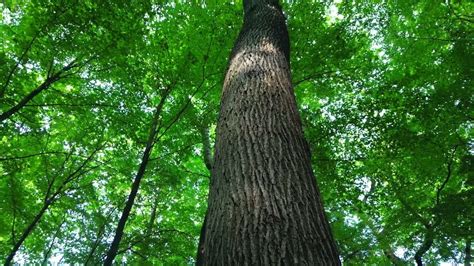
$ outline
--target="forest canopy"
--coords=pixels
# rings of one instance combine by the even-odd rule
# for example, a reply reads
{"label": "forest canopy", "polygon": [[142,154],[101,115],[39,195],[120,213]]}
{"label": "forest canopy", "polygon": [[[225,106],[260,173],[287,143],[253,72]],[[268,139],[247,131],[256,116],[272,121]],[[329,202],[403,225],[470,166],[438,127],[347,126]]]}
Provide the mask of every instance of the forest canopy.
{"label": "forest canopy", "polygon": [[[162,265],[187,265],[195,263],[200,233],[206,212],[221,93],[230,54],[242,23],[242,1],[191,1],[123,0],[105,1],[28,0],[0,2],[0,259],[17,264],[100,264],[105,260],[117,234],[117,228],[135,188],[136,195],[116,250],[115,263]],[[312,155],[311,162],[342,263],[349,265],[406,265],[421,261],[426,264],[470,263],[473,233],[474,171],[473,77],[474,70],[474,3],[469,1],[298,1],[280,0],[286,19],[290,40],[292,83],[306,138]]]}

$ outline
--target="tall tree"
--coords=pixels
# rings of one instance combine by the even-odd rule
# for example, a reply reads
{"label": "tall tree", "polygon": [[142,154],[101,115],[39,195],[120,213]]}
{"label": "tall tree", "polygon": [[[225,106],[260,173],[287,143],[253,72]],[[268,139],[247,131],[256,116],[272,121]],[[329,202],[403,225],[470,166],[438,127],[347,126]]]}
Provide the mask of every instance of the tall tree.
{"label": "tall tree", "polygon": [[321,203],[321,198],[311,166],[310,152],[304,136],[291,82],[289,62],[290,48],[284,14],[277,0],[244,0],[244,23],[230,57],[229,66],[224,82],[216,139],[215,160],[212,172],[208,211],[203,235],[204,243],[198,252],[198,264],[213,265],[254,265],[283,264],[340,265],[337,249]]}
{"label": "tall tree", "polygon": [[109,249],[105,260],[103,265],[112,265],[115,258],[119,249],[119,245],[124,233],[124,229],[137,196],[141,181],[145,173],[153,147],[155,143],[157,134],[159,130],[160,115],[163,107],[170,92],[170,88],[167,88],[164,92],[160,101],[155,110],[145,148],[139,168],[133,182],[132,187],[115,232],[114,238]]}

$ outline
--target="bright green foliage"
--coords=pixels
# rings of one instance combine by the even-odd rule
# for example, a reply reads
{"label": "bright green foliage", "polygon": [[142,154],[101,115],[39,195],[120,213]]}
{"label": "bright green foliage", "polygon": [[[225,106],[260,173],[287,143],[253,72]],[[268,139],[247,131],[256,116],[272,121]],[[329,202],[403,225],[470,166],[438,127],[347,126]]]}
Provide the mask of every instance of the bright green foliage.
{"label": "bright green foliage", "polygon": [[[57,73],[57,78],[0,125],[0,258],[5,257],[48,200],[52,201],[15,256],[16,263],[101,263],[108,248],[147,140],[154,109],[168,87],[171,91],[159,119],[159,129],[152,155],[122,240],[116,262],[164,265],[192,264],[205,211],[210,173],[204,164],[202,128],[211,128],[211,139],[218,115],[220,92],[229,54],[241,24],[242,16],[241,1],[221,3],[190,1],[62,1],[33,0],[0,2],[0,113],[6,112]],[[390,265],[390,253],[401,263],[412,263],[427,236],[434,241],[422,255],[423,262],[435,264],[444,261],[463,262],[465,242],[472,240],[474,211],[473,136],[474,7],[469,1],[437,3],[430,1],[343,1],[316,3],[309,1],[287,1],[282,5],[287,16],[291,42],[291,64],[296,95],[313,158],[313,164],[343,262],[349,265]]]}

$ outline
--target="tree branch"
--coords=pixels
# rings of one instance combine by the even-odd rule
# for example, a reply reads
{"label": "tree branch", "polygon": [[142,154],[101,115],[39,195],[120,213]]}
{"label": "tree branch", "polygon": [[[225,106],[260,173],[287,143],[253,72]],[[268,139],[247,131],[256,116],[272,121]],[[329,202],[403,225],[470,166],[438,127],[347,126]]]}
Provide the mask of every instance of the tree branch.
{"label": "tree branch", "polygon": [[430,249],[433,243],[434,239],[434,230],[432,226],[429,227],[425,229],[427,229],[427,230],[425,234],[423,242],[419,249],[416,251],[415,256],[415,260],[418,266],[422,266],[423,265],[422,260],[423,255]]}
{"label": "tree branch", "polygon": [[23,98],[15,105],[8,110],[1,114],[0,115],[0,122],[1,122],[9,118],[16,113],[21,109],[36,96],[43,91],[47,89],[54,83],[62,78],[63,73],[65,73],[71,69],[78,66],[73,59],[73,61],[64,67],[53,75],[49,77],[40,85],[28,94]]}
{"label": "tree branch", "polygon": [[451,158],[449,160],[447,164],[447,174],[445,179],[441,185],[437,190],[436,197],[436,205],[439,205],[440,203],[441,193],[449,181],[452,174],[452,166],[454,162],[454,156],[459,144],[455,145],[453,150],[451,154]]}
{"label": "tree branch", "polygon": [[24,59],[31,48],[35,40],[36,40],[39,35],[39,33],[42,31],[38,31],[33,37],[31,41],[29,42],[27,46],[24,50],[20,57],[14,66],[10,71],[4,84],[1,88],[0,91],[0,97],[1,99],[4,95],[6,90],[10,83],[14,73],[20,64]]}
{"label": "tree branch", "polygon": [[0,157],[0,161],[17,160],[25,159],[28,158],[32,157],[45,155],[60,154],[67,154],[67,153],[59,151],[51,151],[47,152],[42,152],[34,154],[25,155],[16,157]]}

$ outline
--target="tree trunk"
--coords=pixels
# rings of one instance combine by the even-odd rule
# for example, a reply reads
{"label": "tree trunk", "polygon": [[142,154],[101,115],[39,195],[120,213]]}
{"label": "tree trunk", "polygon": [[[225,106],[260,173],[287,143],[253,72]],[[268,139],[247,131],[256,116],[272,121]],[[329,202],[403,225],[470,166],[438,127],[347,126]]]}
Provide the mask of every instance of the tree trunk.
{"label": "tree trunk", "polygon": [[62,221],[57,228],[52,240],[47,249],[44,253],[43,258],[41,265],[49,265],[48,262],[49,259],[56,240],[62,231],[61,230],[63,225],[66,221],[66,217],[64,217]]}
{"label": "tree trunk", "polygon": [[217,132],[214,165],[212,172],[208,211],[204,231],[204,246],[199,252],[197,265],[340,265],[338,253],[325,215],[316,181],[311,168],[309,148],[304,138],[302,127],[291,83],[289,64],[289,40],[284,16],[277,0],[244,0],[244,24],[232,52],[224,84]]}
{"label": "tree trunk", "polygon": [[142,256],[140,260],[140,265],[154,265],[149,261],[150,247],[150,240],[153,234],[154,229],[155,225],[155,221],[157,217],[157,213],[159,201],[159,191],[154,193],[154,200],[150,216],[143,239],[142,244],[141,242],[140,253],[144,255]]}
{"label": "tree trunk", "polygon": [[466,239],[465,253],[464,264],[466,266],[470,266],[471,264],[471,239]]}
{"label": "tree trunk", "polygon": [[415,255],[415,259],[417,266],[421,266],[423,265],[423,261],[422,260],[423,256],[431,247],[433,243],[434,239],[434,228],[431,226],[426,227],[427,230],[425,234],[423,242],[419,249],[416,251]]}
{"label": "tree trunk", "polygon": [[6,259],[4,265],[7,266],[11,264],[16,253],[26,239],[31,233],[41,219],[44,214],[52,203],[54,201],[50,200],[49,200],[45,202],[40,210],[36,215],[33,220],[23,232],[20,238],[15,244],[12,250]]}
{"label": "tree trunk", "polygon": [[140,183],[145,173],[153,147],[155,143],[157,134],[159,129],[158,125],[162,109],[168,96],[170,92],[170,88],[168,88],[164,91],[161,99],[155,110],[150,129],[145,149],[143,153],[141,162],[139,168],[132,184],[130,193],[127,200],[116,229],[113,240],[107,253],[106,257],[104,261],[104,265],[112,265],[114,260],[117,255],[119,248],[120,242],[123,236],[124,230],[133,206],[135,199],[138,194]]}

